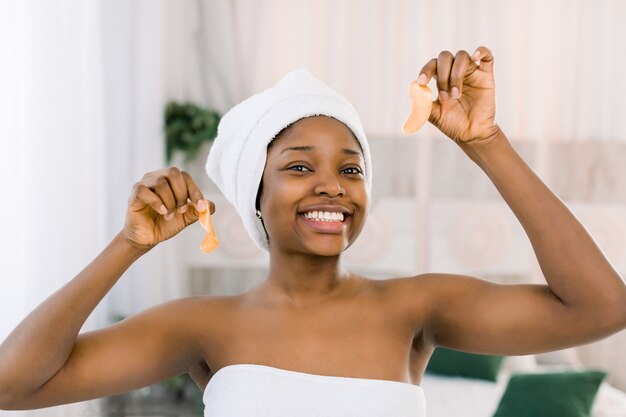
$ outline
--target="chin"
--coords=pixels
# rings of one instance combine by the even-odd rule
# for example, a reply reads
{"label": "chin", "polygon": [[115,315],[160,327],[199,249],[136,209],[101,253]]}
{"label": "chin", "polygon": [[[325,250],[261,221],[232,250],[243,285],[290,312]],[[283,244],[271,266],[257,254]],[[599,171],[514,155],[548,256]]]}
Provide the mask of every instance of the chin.
{"label": "chin", "polygon": [[350,245],[345,243],[329,244],[325,244],[321,241],[319,244],[307,245],[306,248],[308,252],[323,256],[338,256],[346,250]]}
{"label": "chin", "polygon": [[315,254],[320,256],[331,257],[335,257],[340,256],[343,251],[344,250],[333,250],[325,249],[327,250],[316,251],[312,252],[315,253]]}

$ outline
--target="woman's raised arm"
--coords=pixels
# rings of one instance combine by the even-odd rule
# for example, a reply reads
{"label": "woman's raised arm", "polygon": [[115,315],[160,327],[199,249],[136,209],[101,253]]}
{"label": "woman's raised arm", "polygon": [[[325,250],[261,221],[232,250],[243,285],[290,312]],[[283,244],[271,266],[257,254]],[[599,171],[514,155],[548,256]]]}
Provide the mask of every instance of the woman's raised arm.
{"label": "woman's raised arm", "polygon": [[193,343],[185,339],[186,329],[175,319],[187,315],[186,310],[194,304],[192,300],[179,300],[150,310],[108,328],[78,336],[79,332],[89,315],[131,264],[158,243],[170,238],[198,219],[199,212],[208,208],[202,194],[189,175],[173,167],[147,174],[133,187],[124,228],[98,256],[74,278],[43,302],[22,321],[0,346],[0,409],[17,409],[36,408],[77,401],[120,392],[151,383],[186,370],[186,358],[193,357]]}
{"label": "woman's raised arm", "polygon": [[[528,236],[548,285],[498,285],[469,277],[447,274],[426,274],[407,281],[406,285],[415,287],[413,291],[403,290],[403,294],[430,294],[428,312],[424,330],[434,344],[481,353],[520,354],[551,350],[590,342],[620,330],[626,326],[626,285],[577,219],[535,174],[514,149],[495,122],[495,84],[493,74],[493,56],[487,48],[481,47],[471,56],[463,50],[454,55],[445,51],[424,66],[417,81],[424,84],[436,76],[439,99],[433,103],[430,121],[455,142],[489,177],[520,222]],[[414,302],[413,315],[417,317],[423,307]],[[410,306],[408,299],[403,305]]]}
{"label": "woman's raised arm", "polygon": [[430,283],[434,293],[429,329],[435,344],[482,353],[515,354],[529,354],[585,344],[608,336],[626,327],[626,285],[581,224],[567,208],[531,170],[513,148],[504,135],[500,133],[482,149],[470,148],[471,156],[489,176],[522,225],[531,243],[548,285],[498,285],[467,277],[445,274],[422,276],[422,284]]}

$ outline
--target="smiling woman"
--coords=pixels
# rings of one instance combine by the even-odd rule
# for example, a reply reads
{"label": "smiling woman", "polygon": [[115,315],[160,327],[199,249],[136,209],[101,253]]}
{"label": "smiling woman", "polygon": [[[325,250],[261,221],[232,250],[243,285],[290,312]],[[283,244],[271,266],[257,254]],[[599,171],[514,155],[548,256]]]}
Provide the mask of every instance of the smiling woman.
{"label": "smiling woman", "polygon": [[180,373],[188,373],[204,391],[205,417],[250,416],[425,416],[426,401],[419,383],[435,346],[483,354],[520,355],[564,348],[603,338],[626,327],[626,286],[580,223],[523,161],[495,122],[495,87],[492,53],[482,46],[473,53],[444,51],[424,65],[417,80],[423,86],[436,76],[438,99],[432,103],[429,119],[487,174],[524,227],[548,283],[541,285],[497,285],[474,277],[432,273],[378,281],[345,270],[341,254],[358,238],[368,214],[372,177],[370,149],[358,116],[348,101],[305,70],[293,71],[272,87],[235,106],[222,119],[207,164],[207,172],[242,217],[245,228],[256,244],[271,255],[266,279],[246,292],[228,297],[190,297],[160,305],[102,330],[79,334],[80,328],[99,302],[132,263],[148,251],[197,221],[200,212],[215,210],[189,174],[174,167],[147,173],[131,190],[124,228],[101,254],[74,279],[34,310],[0,346],[0,407],[10,409],[43,407],[113,394],[148,385]]}
{"label": "smiling woman", "polygon": [[[277,137],[267,151],[267,159],[262,180],[262,187],[259,196],[259,209],[263,216],[262,221],[268,236],[274,236],[275,245],[297,244],[302,249],[307,246],[318,245],[316,251],[327,255],[340,253],[352,244],[360,232],[366,218],[369,201],[364,174],[364,158],[357,139],[343,123],[326,116],[316,116],[302,119],[294,123],[292,127]],[[292,218],[293,222],[285,221]]]}
{"label": "smiling woman", "polygon": [[[257,210],[263,211],[260,199],[267,184],[264,175],[264,169],[273,175],[275,170],[289,173],[291,179],[300,174],[306,178],[317,178],[322,171],[318,170],[316,175],[310,176],[305,171],[315,171],[311,165],[314,155],[318,159],[329,156],[329,147],[337,140],[343,140],[339,152],[340,156],[353,158],[342,162],[352,162],[351,167],[361,171],[359,176],[366,193],[371,193],[372,174],[370,148],[360,120],[354,108],[345,98],[317,79],[307,69],[299,69],[286,75],[273,87],[251,97],[231,109],[221,120],[218,135],[209,155],[206,166],[207,172],[231,204],[235,207],[242,218],[244,226],[257,245],[264,251],[270,251],[265,226],[257,217]],[[278,158],[283,165],[267,170],[266,163],[276,164],[273,160]],[[309,160],[295,159],[296,155],[306,155]],[[337,167],[336,175],[347,167]],[[359,165],[354,165],[355,159],[360,156]],[[342,178],[355,178],[343,173]]]}

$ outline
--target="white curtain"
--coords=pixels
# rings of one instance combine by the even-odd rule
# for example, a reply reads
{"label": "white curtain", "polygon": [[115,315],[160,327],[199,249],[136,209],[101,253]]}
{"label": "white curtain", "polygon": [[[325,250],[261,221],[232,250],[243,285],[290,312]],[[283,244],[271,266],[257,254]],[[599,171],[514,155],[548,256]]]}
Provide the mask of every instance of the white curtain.
{"label": "white curtain", "polygon": [[[346,95],[356,107],[370,136],[398,136],[409,106],[407,84],[416,77],[423,64],[443,50],[472,49],[480,45],[489,46],[495,54],[498,103],[498,120],[510,137],[517,140],[626,140],[621,99],[626,93],[626,83],[620,82],[626,62],[624,47],[626,29],[621,20],[626,13],[626,3],[620,0],[579,1],[563,0],[478,0],[474,1],[456,0],[257,0],[200,0],[181,2],[189,11],[168,15],[169,25],[186,44],[200,48],[202,61],[180,59],[175,62],[181,72],[177,78],[168,78],[169,88],[179,91],[204,91],[202,101],[223,112],[250,95],[274,83],[289,70],[304,66]],[[198,81],[196,65],[200,65],[202,82]]]}
{"label": "white curtain", "polygon": [[[3,2],[0,11],[0,25],[2,32],[2,66],[5,72],[0,79],[2,95],[2,132],[1,161],[3,184],[2,215],[4,230],[0,237],[2,252],[0,295],[0,337],[4,338],[20,319],[86,265],[106,243],[105,217],[106,203],[104,114],[100,6],[98,1],[70,1],[42,2],[26,1],[22,2]],[[18,413],[25,416],[55,416],[78,415],[89,409],[90,404],[76,404],[46,410]],[[93,329],[102,313],[93,315],[84,327]]]}
{"label": "white curtain", "polygon": [[[163,1],[86,0],[16,1],[0,0],[0,141],[0,171],[3,185],[0,212],[3,228],[0,238],[0,339],[4,339],[20,320],[39,303],[74,276],[96,256],[122,227],[130,188],[145,172],[164,167],[164,149],[162,133],[163,89]],[[158,247],[130,269],[85,325],[84,330],[107,324],[112,314],[126,315],[181,294],[184,282],[178,275],[180,246],[175,241]],[[4,416],[65,416],[90,415],[99,409],[95,401],[35,411],[21,412],[0,412]]]}
{"label": "white curtain", "polygon": [[[171,41],[164,29],[163,18],[177,2],[146,0],[135,1],[117,0],[101,1],[103,11],[106,124],[107,138],[107,195],[109,199],[106,215],[108,240],[121,230],[132,185],[141,179],[144,173],[165,167],[163,128],[163,113],[166,101],[164,90],[164,65],[170,60],[166,52]],[[185,268],[180,259],[184,252],[183,239],[177,238],[163,243],[152,250],[130,268],[108,296],[107,303],[111,314],[124,316],[132,314],[158,303],[186,294]]]}

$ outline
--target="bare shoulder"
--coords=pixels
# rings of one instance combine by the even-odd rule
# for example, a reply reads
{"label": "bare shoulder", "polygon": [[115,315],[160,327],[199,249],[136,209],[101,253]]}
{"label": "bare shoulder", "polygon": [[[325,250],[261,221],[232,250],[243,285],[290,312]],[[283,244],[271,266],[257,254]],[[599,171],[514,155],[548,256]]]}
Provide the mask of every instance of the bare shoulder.
{"label": "bare shoulder", "polygon": [[198,319],[205,319],[210,317],[212,313],[218,312],[225,302],[220,297],[208,296],[192,296],[175,299],[149,308],[129,317],[134,320],[141,319],[155,321],[154,325],[167,325],[175,322],[179,325],[194,325],[194,323],[198,323]]}
{"label": "bare shoulder", "polygon": [[417,301],[424,301],[424,298],[430,295],[429,291],[436,289],[435,279],[434,274],[419,274],[421,275],[394,277],[378,280],[369,279],[370,285],[373,289],[377,289],[380,294],[390,301],[395,301],[409,299],[413,305]]}
{"label": "bare shoulder", "polygon": [[204,335],[208,333],[216,326],[223,322],[226,316],[234,311],[240,303],[239,296],[210,296],[193,296],[176,299],[153,307],[142,312],[137,315],[136,319],[145,316],[156,326],[174,326],[191,334],[195,334]]}
{"label": "bare shoulder", "polygon": [[490,286],[494,284],[473,277],[444,273],[424,273],[418,275],[389,278],[384,280],[372,280],[371,286],[380,294],[389,312],[397,314],[399,319],[409,321],[418,332],[428,320],[438,306],[450,299],[455,294],[461,294],[469,288],[478,285]]}
{"label": "bare shoulder", "polygon": [[430,300],[433,296],[432,292],[436,287],[435,281],[428,274],[422,275],[395,277],[384,279],[379,279],[363,278],[364,282],[365,294],[369,294],[369,299],[376,299],[383,307],[389,318],[408,322],[416,330],[420,329],[430,304]]}
{"label": "bare shoulder", "polygon": [[497,287],[498,285],[482,279],[470,276],[447,273],[424,273],[419,275],[385,279],[390,292],[395,297],[405,298],[408,297],[414,301],[417,296],[421,302],[430,302],[434,301],[439,297],[447,295],[451,293],[458,292],[477,285]]}

